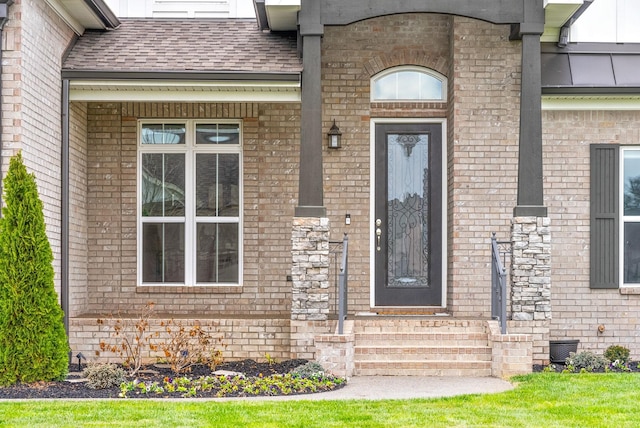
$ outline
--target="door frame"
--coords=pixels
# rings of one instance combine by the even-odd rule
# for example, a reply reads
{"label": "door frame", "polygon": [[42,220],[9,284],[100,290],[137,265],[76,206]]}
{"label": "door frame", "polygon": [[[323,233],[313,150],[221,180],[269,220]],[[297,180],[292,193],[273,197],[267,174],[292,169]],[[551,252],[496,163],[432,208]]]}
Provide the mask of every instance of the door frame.
{"label": "door frame", "polygon": [[[448,238],[447,219],[448,184],[447,181],[447,155],[448,151],[447,134],[447,120],[444,118],[370,118],[370,217],[369,239],[370,243],[370,308],[394,308],[394,306],[375,306],[375,227],[374,223],[375,215],[375,178],[376,174],[375,165],[375,148],[376,140],[375,130],[377,124],[440,124],[442,128],[442,160],[441,158],[442,166],[442,202],[441,225],[443,233],[442,236],[442,250],[441,283],[441,304],[438,306],[428,306],[430,308],[446,308],[447,284],[447,267],[448,261],[447,242]],[[401,306],[396,308],[408,309],[413,308],[427,308],[427,306]]]}

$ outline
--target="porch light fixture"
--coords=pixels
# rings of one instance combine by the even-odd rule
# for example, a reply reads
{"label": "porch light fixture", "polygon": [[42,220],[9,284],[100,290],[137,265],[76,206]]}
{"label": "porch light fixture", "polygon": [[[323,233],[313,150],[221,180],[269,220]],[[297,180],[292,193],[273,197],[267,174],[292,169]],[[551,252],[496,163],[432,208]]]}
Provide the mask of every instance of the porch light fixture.
{"label": "porch light fixture", "polygon": [[333,119],[333,124],[330,129],[327,135],[328,137],[328,147],[331,149],[336,149],[341,148],[341,137],[342,133],[336,124],[335,119]]}

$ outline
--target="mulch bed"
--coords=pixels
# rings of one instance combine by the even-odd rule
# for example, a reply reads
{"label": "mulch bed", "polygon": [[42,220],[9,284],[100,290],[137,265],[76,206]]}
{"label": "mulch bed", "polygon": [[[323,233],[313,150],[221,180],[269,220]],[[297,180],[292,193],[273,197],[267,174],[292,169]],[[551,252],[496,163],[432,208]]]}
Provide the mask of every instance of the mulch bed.
{"label": "mulch bed", "polygon": [[[0,399],[41,399],[64,398],[68,399],[83,398],[118,398],[121,391],[118,387],[106,389],[91,389],[83,382],[55,381],[57,382],[40,382],[32,384],[18,384],[7,387],[0,387]],[[214,369],[242,373],[246,378],[255,377],[265,377],[275,374],[284,374],[301,365],[305,364],[308,360],[288,360],[280,362],[264,363],[259,363],[253,360],[242,360],[244,361],[226,362],[218,366]],[[188,377],[193,379],[202,376],[210,376],[212,372],[208,366],[194,366],[190,372],[182,375],[176,375],[167,367],[160,365],[151,365],[143,368],[135,377],[141,381],[162,383],[164,377]],[[129,394],[128,397],[135,398],[182,398],[182,393],[165,393],[159,394]],[[68,379],[81,378],[81,373],[84,366],[79,367],[76,363],[69,366],[69,374]],[[205,392],[199,392],[196,397],[216,397],[216,390]],[[337,385],[334,389],[345,385]],[[310,390],[303,393],[310,393]]]}

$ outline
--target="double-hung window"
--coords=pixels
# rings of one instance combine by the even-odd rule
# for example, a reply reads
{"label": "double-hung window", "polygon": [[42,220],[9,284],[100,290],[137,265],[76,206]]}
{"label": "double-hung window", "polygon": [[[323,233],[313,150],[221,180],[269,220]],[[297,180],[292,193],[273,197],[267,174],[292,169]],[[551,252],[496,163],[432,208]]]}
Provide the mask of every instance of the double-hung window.
{"label": "double-hung window", "polygon": [[622,273],[623,271],[623,285],[629,285],[636,286],[640,285],[640,148],[636,147],[634,148],[621,148],[622,156],[622,171],[621,190],[622,196],[621,200],[622,204],[622,240],[623,246],[622,250],[623,258]]}
{"label": "double-hung window", "polygon": [[140,121],[139,126],[138,167],[138,277],[140,285],[237,285],[241,284],[242,184],[242,139],[240,122],[186,120],[188,121]]}

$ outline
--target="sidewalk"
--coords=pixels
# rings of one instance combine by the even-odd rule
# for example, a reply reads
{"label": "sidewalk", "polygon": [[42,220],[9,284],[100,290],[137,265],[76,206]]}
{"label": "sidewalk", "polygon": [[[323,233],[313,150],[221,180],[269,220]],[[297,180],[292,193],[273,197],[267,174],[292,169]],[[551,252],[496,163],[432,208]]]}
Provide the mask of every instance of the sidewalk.
{"label": "sidewalk", "polygon": [[430,398],[469,394],[496,393],[506,391],[515,388],[512,384],[504,380],[491,377],[441,377],[401,376],[357,376],[350,379],[345,387],[335,391],[311,394],[288,396],[237,398],[225,398],[219,400],[272,400],[276,401],[287,400],[331,400],[354,399],[397,399]]}

